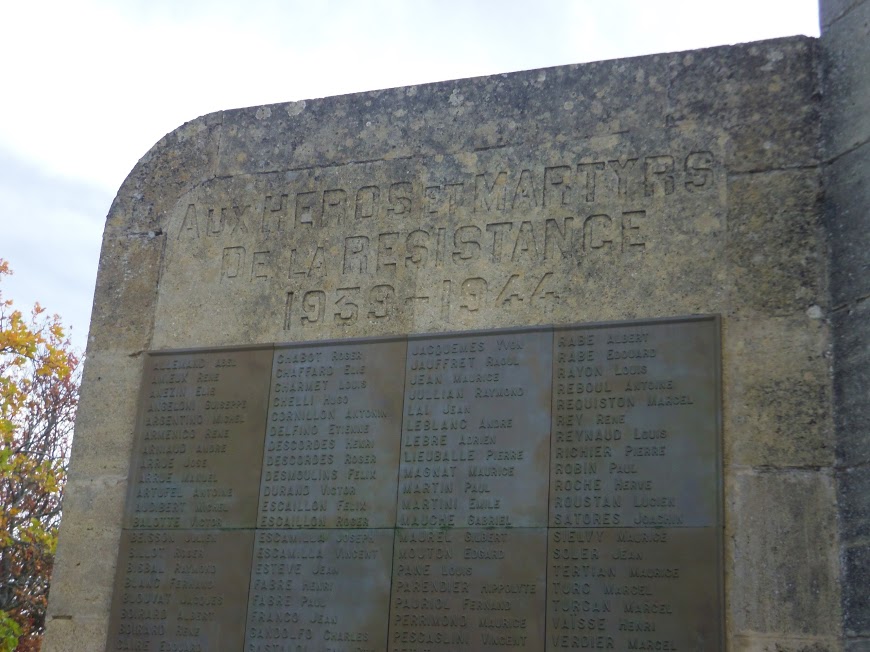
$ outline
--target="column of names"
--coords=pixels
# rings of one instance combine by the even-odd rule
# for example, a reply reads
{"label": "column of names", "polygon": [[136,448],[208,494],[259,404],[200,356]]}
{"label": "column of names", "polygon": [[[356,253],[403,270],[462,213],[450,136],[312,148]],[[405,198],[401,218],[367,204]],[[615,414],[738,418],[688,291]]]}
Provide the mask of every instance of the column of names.
{"label": "column of names", "polygon": [[552,458],[551,462],[547,648],[668,650],[689,649],[699,641],[718,641],[716,623],[709,618],[710,604],[692,596],[718,594],[717,538],[718,508],[718,424],[715,420],[719,370],[709,355],[717,340],[714,322],[699,323],[655,323],[557,330],[554,335]]}
{"label": "column of names", "polygon": [[715,318],[690,319],[291,345],[270,349],[154,354],[147,361],[119,562],[108,650],[295,650],[522,650],[587,649],[680,650],[716,647],[721,639],[721,553],[718,326]]}

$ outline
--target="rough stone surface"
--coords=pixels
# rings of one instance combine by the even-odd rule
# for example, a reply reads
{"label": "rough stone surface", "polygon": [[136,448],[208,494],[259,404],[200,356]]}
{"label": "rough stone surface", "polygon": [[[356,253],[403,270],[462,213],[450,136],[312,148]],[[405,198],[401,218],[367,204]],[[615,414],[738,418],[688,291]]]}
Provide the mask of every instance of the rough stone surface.
{"label": "rough stone surface", "polygon": [[826,0],[821,3],[822,35],[820,42],[824,115],[823,130],[824,181],[826,189],[824,211],[831,253],[832,332],[834,343],[834,403],[836,427],[837,475],[840,515],[842,600],[844,648],[848,650],[867,649],[870,629],[870,556],[867,545],[868,523],[867,505],[868,489],[867,464],[870,460],[870,321],[870,242],[867,235],[870,225],[870,196],[866,182],[870,165],[870,121],[867,108],[870,103],[870,3],[865,0]]}
{"label": "rough stone surface", "polygon": [[715,313],[723,315],[726,641],[739,650],[841,650],[836,511],[826,239],[821,219],[820,114],[816,41],[797,37],[738,46],[565,67],[221,112],[189,122],[160,141],[126,179],[107,217],[69,492],[59,550],[45,651],[102,649],[106,629],[143,350],[247,344]]}
{"label": "rough stone surface", "polygon": [[218,172],[219,176],[323,167],[351,162],[398,160],[463,152],[469,153],[522,144],[532,145],[576,138],[606,137],[621,133],[664,129],[667,100],[667,56],[660,55],[630,60],[611,61],[393,89],[225,112]]}
{"label": "rough stone surface", "polygon": [[827,166],[826,193],[827,204],[826,211],[830,244],[832,250],[830,279],[833,306],[839,306],[870,296],[870,215],[870,186],[867,182],[867,171],[870,167],[870,142],[843,154]]}
{"label": "rough stone surface", "polygon": [[48,628],[51,633],[46,635],[43,645],[57,652],[83,652],[87,650],[102,650],[102,642],[106,640],[108,621],[103,617],[91,617],[77,616],[73,618],[48,616],[47,620]]}
{"label": "rough stone surface", "polygon": [[870,604],[867,599],[867,588],[870,584],[870,545],[865,542],[844,547],[843,590],[844,631],[848,638],[860,637],[865,638],[870,637]]}
{"label": "rough stone surface", "polygon": [[60,531],[65,545],[59,546],[52,581],[52,592],[49,610],[49,617],[61,616],[94,618],[105,615],[108,609],[110,597],[103,587],[114,580],[114,565],[107,561],[116,558],[119,533],[117,525],[122,516],[126,489],[126,478],[121,476],[102,476],[94,480],[70,481],[64,500],[64,509],[73,514],[87,514],[85,518],[64,520]]}
{"label": "rough stone surface", "polygon": [[[819,113],[818,88],[815,70],[815,42],[808,38],[788,38],[759,43],[711,49],[719,56],[699,57],[697,52],[680,53],[669,58],[670,80],[668,100],[668,123],[676,126],[706,122],[722,125],[732,141],[727,162],[730,173],[757,171],[815,165],[818,161],[817,140],[819,133]],[[777,120],[769,120],[771,105],[777,106]]]}
{"label": "rough stone surface", "polygon": [[837,475],[841,525],[841,532],[844,544],[848,545],[870,539],[870,493],[870,467],[865,466],[842,469]]}
{"label": "rough stone surface", "polygon": [[824,236],[817,203],[820,196],[820,180],[817,168],[811,170],[779,171],[761,174],[738,175],[729,179],[729,215],[728,220],[729,288],[735,313],[740,316],[746,313],[784,315],[804,312],[813,305],[827,311],[827,300],[819,304],[819,298],[826,296],[826,277],[818,273],[825,265]]}
{"label": "rough stone surface", "polygon": [[788,633],[794,635],[837,636],[839,622],[837,550],[831,545],[832,533],[836,530],[835,495],[832,479],[818,473],[803,471],[738,473],[731,481],[726,500],[732,519],[726,531],[731,568],[729,595],[733,596],[730,605],[730,614],[735,632]]}
{"label": "rough stone surface", "polygon": [[870,638],[851,638],[846,641],[844,649],[847,652],[866,652],[870,651]]}
{"label": "rough stone surface", "polygon": [[[109,234],[107,229],[102,247],[89,335],[88,351],[101,352],[115,351],[128,354],[147,348],[153,319],[153,305],[159,272],[159,259],[163,240],[157,237],[155,231],[125,233],[119,236]],[[129,304],[130,310],[121,310]]]}
{"label": "rough stone surface", "polygon": [[126,476],[130,462],[130,450],[137,407],[137,393],[142,371],[142,362],[139,356],[133,357],[121,354],[96,352],[88,355],[85,365],[82,383],[87,390],[82,394],[76,426],[78,434],[73,438],[71,480],[88,479],[107,475]]}
{"label": "rough stone surface", "polygon": [[741,637],[735,637],[733,649],[743,652],[827,652],[839,649],[839,642],[835,637],[823,638],[803,638],[797,637],[793,638],[779,637]]}
{"label": "rough stone surface", "polygon": [[867,464],[870,460],[870,410],[867,405],[870,401],[870,329],[868,325],[870,318],[870,301],[864,301],[845,307],[834,314],[833,325],[835,334],[834,347],[837,372],[834,379],[834,390],[836,398],[837,446],[838,463],[845,467]]}
{"label": "rough stone surface", "polygon": [[866,110],[870,103],[870,81],[867,74],[867,62],[870,58],[870,2],[865,1],[851,8],[846,17],[833,23],[824,31],[822,39],[823,85],[825,107],[824,140],[827,158],[834,158],[870,140],[870,113]]}
{"label": "rough stone surface", "polygon": [[724,327],[724,383],[728,390],[725,395],[724,418],[726,463],[737,466],[759,466],[787,468],[793,466],[830,466],[833,462],[830,375],[829,328],[823,319],[800,314],[796,317],[776,317],[763,320],[726,320]]}
{"label": "rough stone surface", "polygon": [[820,3],[820,22],[823,29],[827,29],[836,21],[844,17],[850,11],[866,0],[825,0]]}

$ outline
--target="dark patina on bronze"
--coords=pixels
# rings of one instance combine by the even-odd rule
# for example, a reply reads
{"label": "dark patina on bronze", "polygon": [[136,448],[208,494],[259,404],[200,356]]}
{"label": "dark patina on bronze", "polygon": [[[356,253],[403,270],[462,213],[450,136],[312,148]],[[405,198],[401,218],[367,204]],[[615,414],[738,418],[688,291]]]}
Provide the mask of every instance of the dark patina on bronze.
{"label": "dark patina on bronze", "polygon": [[718,316],[321,342],[229,350],[159,352],[146,360],[107,650],[213,649],[254,651],[277,646],[289,649],[559,649],[715,650],[723,648],[720,331]]}

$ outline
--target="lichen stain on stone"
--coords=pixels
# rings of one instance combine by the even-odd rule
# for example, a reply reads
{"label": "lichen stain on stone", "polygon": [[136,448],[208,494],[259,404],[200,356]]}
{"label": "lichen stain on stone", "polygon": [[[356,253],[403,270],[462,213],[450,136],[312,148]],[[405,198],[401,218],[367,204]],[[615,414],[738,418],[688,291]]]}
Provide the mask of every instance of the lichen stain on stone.
{"label": "lichen stain on stone", "polygon": [[709,211],[705,211],[697,217],[695,221],[695,226],[698,233],[704,235],[710,235],[717,232],[721,229],[721,219],[714,213]]}
{"label": "lichen stain on stone", "polygon": [[306,100],[300,100],[302,101],[293,102],[288,105],[285,110],[290,117],[296,116],[300,114],[305,110],[306,106]]}
{"label": "lichen stain on stone", "polygon": [[771,50],[766,53],[767,62],[760,69],[763,71],[768,72],[774,69],[775,65],[776,64],[784,59],[784,55],[781,51],[777,50]]}
{"label": "lichen stain on stone", "polygon": [[816,305],[813,305],[808,308],[806,312],[807,316],[811,319],[821,319],[823,316],[823,312],[820,306]]}
{"label": "lichen stain on stone", "polygon": [[479,164],[478,161],[478,155],[474,152],[460,152],[456,154],[456,160],[462,165],[464,169],[475,170]]}

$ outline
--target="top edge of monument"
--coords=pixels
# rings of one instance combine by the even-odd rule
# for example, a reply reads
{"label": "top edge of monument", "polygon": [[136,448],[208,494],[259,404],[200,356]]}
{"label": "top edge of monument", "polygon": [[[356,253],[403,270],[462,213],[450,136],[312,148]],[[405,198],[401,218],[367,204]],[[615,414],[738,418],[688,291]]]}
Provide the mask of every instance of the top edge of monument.
{"label": "top edge of monument", "polygon": [[[340,98],[351,98],[363,96],[378,96],[385,93],[399,91],[407,93],[408,89],[421,89],[446,85],[462,84],[491,79],[531,76],[535,82],[542,83],[548,81],[546,75],[563,71],[574,71],[589,67],[625,62],[638,62],[648,59],[693,54],[710,54],[721,50],[729,53],[735,49],[772,46],[778,43],[804,42],[809,43],[817,41],[818,37],[797,34],[761,40],[713,45],[701,48],[658,52],[628,56],[558,64],[445,79],[437,79],[401,85],[388,86],[294,99],[257,105],[240,106],[207,113],[184,123],[179,128],[187,124],[218,114],[251,111],[268,108],[274,110],[287,110],[290,115],[295,115],[295,111],[302,112],[308,103],[324,101]],[[294,110],[293,105],[303,105]]]}
{"label": "top edge of monument", "polygon": [[[632,109],[625,104],[648,96],[650,91],[665,90],[681,73],[681,69],[720,62],[719,70],[738,60],[758,58],[757,69],[770,71],[770,64],[782,59],[778,49],[812,51],[817,37],[798,35],[736,44],[570,64],[377,89],[290,101],[220,110],[194,118],[163,136],[138,162],[119,189],[119,195],[151,178],[159,179],[168,171],[176,172],[189,189],[207,178],[329,166],[364,160],[405,158],[455,152],[471,144],[474,151],[506,145],[504,133],[473,144],[454,139],[428,148],[406,136],[403,149],[394,143],[382,152],[372,152],[365,156],[354,156],[361,147],[342,147],[334,130],[340,120],[345,128],[356,127],[360,133],[352,135],[365,150],[369,144],[365,130],[376,132],[379,126],[367,118],[380,114],[399,129],[416,119],[449,117],[454,120],[483,109],[492,114],[491,119],[509,120],[524,116],[534,125],[550,115],[533,114],[534,110],[558,109],[576,114],[585,112],[594,116],[598,127],[591,130],[575,130],[574,137],[585,137],[627,132],[651,126],[643,120],[639,124],[607,123],[607,115]],[[237,145],[242,135],[250,141],[250,134],[280,123],[282,133],[269,133],[258,146],[292,134],[296,153],[317,149],[316,156],[261,156],[256,163],[250,162],[250,152],[231,152],[227,145]],[[331,140],[334,146],[313,148],[310,143],[317,139]],[[392,134],[372,133],[376,140],[385,141]],[[540,103],[545,89],[549,100],[546,107]],[[634,107],[633,114],[643,114],[646,107]],[[583,106],[583,100],[603,106]],[[433,114],[427,116],[419,115],[424,109]],[[563,98],[560,88],[570,97]],[[479,115],[469,116],[477,122]]]}

